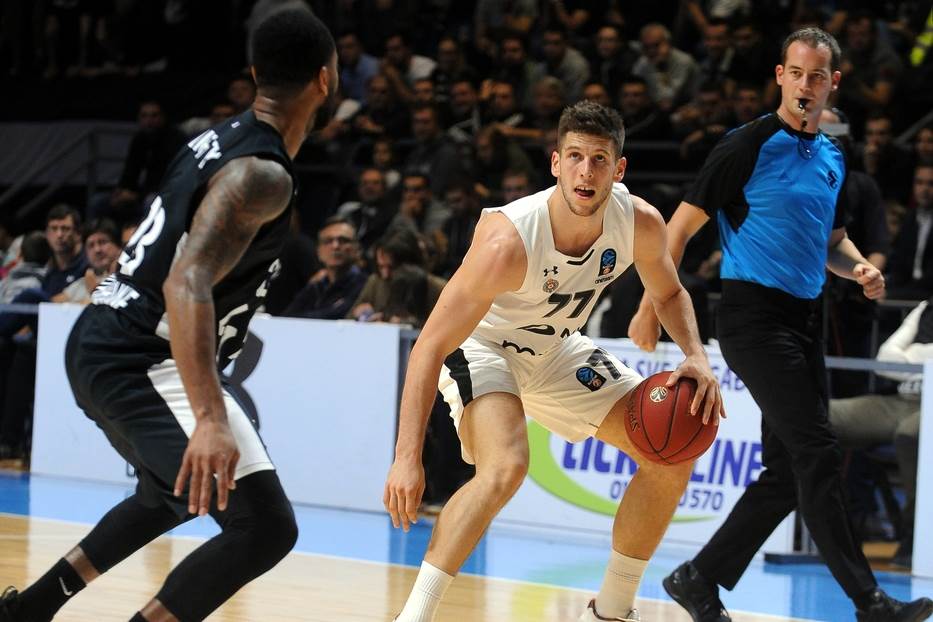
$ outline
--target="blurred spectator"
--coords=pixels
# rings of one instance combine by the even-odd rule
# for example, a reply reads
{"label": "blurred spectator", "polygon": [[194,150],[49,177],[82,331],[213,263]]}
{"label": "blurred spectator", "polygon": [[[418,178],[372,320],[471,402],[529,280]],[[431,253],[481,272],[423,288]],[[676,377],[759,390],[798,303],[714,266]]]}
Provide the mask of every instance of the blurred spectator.
{"label": "blurred spectator", "polygon": [[530,179],[533,174],[534,167],[525,152],[505,136],[497,126],[487,126],[480,131],[476,138],[475,145],[476,156],[475,185],[475,192],[488,204],[501,204],[503,199],[501,194],[505,172],[509,170],[514,171],[523,171]]}
{"label": "blurred spectator", "polygon": [[467,80],[474,84],[477,78],[473,69],[467,65],[460,44],[455,37],[447,35],[440,38],[437,47],[437,64],[430,77],[434,81],[436,98],[439,103],[446,104],[450,99],[450,93],[453,83],[458,80]]}
{"label": "blurred spectator", "polygon": [[503,195],[502,204],[505,205],[531,194],[534,192],[529,173],[523,170],[508,169],[504,172],[502,187]]}
{"label": "blurred spectator", "polygon": [[[417,233],[406,227],[391,229],[375,246],[375,255],[377,272],[369,276],[360,294],[347,317],[361,321],[382,321],[389,318],[385,315],[392,291],[392,278],[396,270],[406,265],[425,268],[425,254]],[[428,275],[428,313],[433,308],[446,282],[440,277]]]}
{"label": "blurred spectator", "polygon": [[885,109],[891,103],[902,69],[901,61],[885,39],[878,37],[874,16],[869,11],[857,11],[850,14],[846,22],[843,46],[843,59],[840,70],[845,78],[839,83],[838,100],[839,106],[845,110],[856,128],[860,128],[870,110]]}
{"label": "blurred spectator", "polygon": [[590,71],[589,65],[584,56],[577,50],[570,46],[566,31],[560,26],[553,25],[546,28],[543,34],[542,48],[544,60],[540,65],[542,72],[558,79],[564,84],[566,102],[575,102],[581,97],[584,86],[589,79]]}
{"label": "blurred spectator", "polygon": [[412,89],[412,105],[436,105],[436,91],[434,82],[429,76],[415,80]]}
{"label": "blurred spectator", "polygon": [[85,227],[83,235],[84,250],[88,266],[82,279],[76,279],[59,293],[51,297],[51,302],[66,302],[82,304],[89,304],[91,300],[91,294],[102,281],[116,269],[116,263],[122,248],[120,233],[115,223],[108,219],[100,219],[89,222]]}
{"label": "blurred spectator", "polygon": [[401,31],[397,31],[388,37],[385,46],[385,57],[380,70],[389,80],[403,101],[412,101],[411,89],[415,81],[422,78],[429,78],[434,70],[436,65],[435,61],[424,56],[413,54],[409,35]]}
{"label": "blurred spectator", "polygon": [[756,84],[748,83],[740,83],[735,86],[731,100],[732,102],[732,120],[729,127],[737,127],[746,124],[764,114],[765,110],[761,90]]}
{"label": "blurred spectator", "polygon": [[541,65],[530,60],[527,51],[527,42],[523,35],[513,32],[505,35],[502,40],[498,63],[491,78],[496,80],[510,83],[514,89],[515,96],[521,108],[530,110],[533,106],[534,98],[533,89],[545,75]]}
{"label": "blurred spectator", "polygon": [[524,121],[524,114],[519,107],[519,103],[515,95],[515,89],[511,83],[502,81],[486,81],[483,86],[486,90],[487,112],[486,122],[494,124],[500,124],[511,127],[520,126]]}
{"label": "blurred spectator", "polygon": [[712,150],[729,128],[731,121],[730,111],[726,107],[724,94],[720,85],[714,81],[701,85],[691,103],[677,110],[671,117],[671,121],[675,137],[682,138],[680,151],[681,157],[689,166],[699,168]]}
{"label": "blurred spectator", "polygon": [[640,55],[628,44],[620,26],[613,24],[604,24],[597,31],[595,37],[595,57],[591,63],[592,71],[592,77],[598,79],[613,97],[617,95],[624,79],[629,76],[635,63]]}
{"label": "blurred spectator", "polygon": [[358,243],[354,226],[348,219],[338,215],[329,218],[324,222],[318,234],[317,253],[322,267],[295,297],[282,314],[283,316],[319,319],[339,319],[345,317],[361,291],[368,276],[358,267]]}
{"label": "blurred spectator", "polygon": [[398,324],[404,324],[417,328],[421,328],[427,320],[431,310],[429,305],[430,279],[431,275],[424,269],[418,266],[409,264],[400,266],[394,270],[389,282],[389,294],[385,308],[381,314],[381,321]]}
{"label": "blurred spectator", "polygon": [[641,41],[642,55],[631,70],[634,75],[644,78],[648,86],[651,98],[663,111],[669,111],[673,108],[688,102],[692,95],[698,79],[698,66],[689,54],[673,47],[669,30],[661,24],[653,23],[643,27],[641,31]]}
{"label": "blurred spectator", "polygon": [[502,125],[498,126],[499,130],[508,137],[517,139],[521,141],[535,142],[542,145],[551,138],[551,134],[556,132],[561,113],[565,104],[565,92],[563,83],[557,78],[550,76],[544,76],[533,87],[533,99],[534,103],[531,109],[531,115],[526,116],[522,124],[514,127]]}
{"label": "blurred spectator", "polygon": [[[880,445],[893,444],[906,502],[902,515],[905,523],[893,563],[898,566],[907,568],[911,567],[919,440],[920,400],[923,378],[921,373],[878,371],[879,375],[900,381],[897,394],[887,395],[863,395],[846,399],[829,400],[829,419],[842,447],[849,449],[867,449]],[[928,300],[921,303],[909,313],[899,328],[883,343],[878,352],[877,360],[883,362],[920,364],[933,356],[933,308]]]}
{"label": "blurred spectator", "polygon": [[923,300],[933,295],[933,246],[930,242],[930,233],[933,228],[933,165],[920,165],[915,169],[913,186],[912,209],[907,215],[895,240],[886,275],[887,285],[887,297],[893,299]]}
{"label": "blurred spectator", "polygon": [[917,164],[933,165],[933,121],[919,130],[915,138],[914,149],[915,160]]}
{"label": "blurred spectator", "polygon": [[40,231],[33,231],[24,236],[19,247],[17,262],[0,284],[0,304],[6,304],[11,302],[15,296],[25,290],[41,288],[43,278],[46,273],[51,251],[48,242],[44,233]]}
{"label": "blurred spectator", "polygon": [[148,197],[157,191],[168,165],[188,138],[176,127],[168,123],[161,105],[157,102],[149,100],[140,105],[138,116],[139,129],[132,137],[122,173],[117,186],[107,200],[98,199],[89,206],[88,214],[90,218],[109,217],[119,222],[139,220],[142,214],[142,205]]}
{"label": "blurred spectator", "polygon": [[235,115],[235,110],[232,104],[226,101],[213,104],[207,117],[193,117],[188,119],[179,125],[179,129],[186,138],[192,138],[199,135],[206,130]]}
{"label": "blurred spectator", "polygon": [[670,121],[668,115],[652,103],[647,82],[641,77],[630,77],[623,82],[619,95],[619,105],[625,125],[626,139],[637,141],[671,139]]}
{"label": "blurred spectator", "polygon": [[339,85],[343,93],[348,97],[366,105],[366,86],[370,79],[379,72],[379,60],[365,52],[357,35],[353,32],[348,31],[338,35],[337,44],[340,73]]}
{"label": "blurred spectator", "polygon": [[596,30],[603,22],[609,7],[608,0],[550,0],[543,5],[549,10],[545,17],[544,21],[557,23],[566,31],[570,40],[577,41],[583,41],[592,37]]}
{"label": "blurred spectator", "polygon": [[507,3],[500,0],[478,0],[476,7],[474,19],[474,44],[477,49],[491,58],[495,58],[498,52],[497,41],[505,42],[503,36],[507,33],[513,33],[522,37],[528,35],[538,15],[538,2],[534,0],[513,0]]}
{"label": "blurred spectator", "polygon": [[605,87],[600,81],[591,81],[584,86],[582,95],[582,99],[596,102],[605,107],[613,107],[613,104]]}
{"label": "blurred spectator", "polygon": [[700,83],[706,83],[710,82],[722,85],[727,95],[731,93],[731,85],[727,84],[727,79],[730,74],[735,53],[731,43],[731,35],[728,22],[722,18],[713,18],[708,20],[703,32],[703,56],[698,65]]}
{"label": "blurred spectator", "polygon": [[234,111],[234,115],[242,113],[252,106],[256,95],[256,86],[251,76],[247,74],[243,74],[233,78],[229,84],[227,90],[227,100],[233,107]]}
{"label": "blurred spectator", "polygon": [[388,138],[379,138],[372,144],[372,155],[371,157],[372,165],[382,173],[387,191],[391,191],[395,188],[401,179],[401,175],[399,171],[396,167],[395,155],[392,141]]}
{"label": "blurred spectator", "polygon": [[449,105],[450,113],[450,125],[447,132],[449,136],[459,143],[471,143],[482,126],[482,119],[479,107],[479,95],[474,84],[468,79],[464,78],[456,80],[451,84]]}
{"label": "blurred spectator", "polygon": [[77,279],[83,277],[87,268],[87,261],[82,249],[80,233],[81,219],[80,214],[71,206],[61,204],[52,208],[47,214],[45,231],[52,255],[47,272],[43,280],[42,289],[47,296],[54,296]]}
{"label": "blurred spectator", "polygon": [[343,218],[355,228],[356,238],[364,250],[368,250],[385,233],[395,216],[395,207],[391,203],[388,197],[384,174],[377,168],[366,168],[360,174],[357,190],[358,200],[345,202],[337,208],[337,216]]}
{"label": "blurred spectator", "polygon": [[437,109],[431,106],[419,106],[414,108],[411,114],[412,133],[416,144],[406,160],[404,167],[406,173],[411,171],[420,173],[430,180],[431,190],[435,196],[442,196],[449,182],[464,172],[461,157],[455,145],[443,132],[440,126]]}
{"label": "blurred spectator", "polygon": [[893,141],[893,122],[887,114],[871,113],[865,123],[865,141],[861,150],[857,155],[861,168],[876,180],[885,198],[893,198],[905,204],[910,196],[910,186],[912,175],[911,161],[912,157],[911,152]]}
{"label": "blurred spectator", "polygon": [[436,271],[448,278],[458,269],[471,243],[474,231],[482,211],[482,207],[471,183],[467,180],[459,180],[448,188],[445,197],[445,202],[451,211],[451,215],[440,231],[443,235],[442,240],[439,265]]}
{"label": "blurred spectator", "polygon": [[729,70],[729,78],[736,83],[748,82],[756,85],[762,91],[762,99],[766,108],[777,99],[778,87],[775,78],[775,58],[781,57],[777,43],[763,36],[757,24],[751,19],[744,18],[733,22],[731,32],[731,40],[735,52]]}
{"label": "blurred spectator", "polygon": [[367,137],[387,136],[395,140],[409,136],[411,125],[409,113],[405,107],[399,103],[395,92],[388,79],[383,74],[377,74],[370,79],[367,88],[366,104],[350,121],[354,129],[360,134]]}
{"label": "blurred spectator", "polygon": [[408,228],[417,233],[428,235],[440,230],[444,223],[450,217],[450,211],[448,207],[435,199],[427,175],[413,170],[404,174],[402,181],[402,192],[401,201],[394,219],[390,225],[390,229],[400,228]]}

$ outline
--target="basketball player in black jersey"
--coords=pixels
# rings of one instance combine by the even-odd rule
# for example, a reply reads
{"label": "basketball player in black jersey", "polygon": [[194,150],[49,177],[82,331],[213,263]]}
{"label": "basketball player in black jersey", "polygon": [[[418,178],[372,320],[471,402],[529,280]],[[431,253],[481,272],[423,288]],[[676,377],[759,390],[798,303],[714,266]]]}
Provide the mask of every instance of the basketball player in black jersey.
{"label": "basketball player in black jersey", "polygon": [[259,25],[252,39],[253,74],[259,89],[253,108],[197,136],[175,156],[149,213],[120,258],[118,271],[94,292],[92,303],[77,320],[66,347],[66,368],[77,402],[139,475],[136,492],[105,515],[87,537],[22,594],[9,587],[0,600],[0,621],[46,622],[86,584],[164,532],[197,515],[211,514],[223,531],[191,554],[171,572],[158,594],[131,621],[165,622],[203,619],[249,581],[271,568],[289,552],[298,536],[293,512],[256,430],[220,382],[218,371],[241,349],[250,317],[262,302],[288,227],[294,184],[291,161],[313,125],[317,110],[330,100],[337,87],[336,48],[327,28],[307,11],[281,11]]}

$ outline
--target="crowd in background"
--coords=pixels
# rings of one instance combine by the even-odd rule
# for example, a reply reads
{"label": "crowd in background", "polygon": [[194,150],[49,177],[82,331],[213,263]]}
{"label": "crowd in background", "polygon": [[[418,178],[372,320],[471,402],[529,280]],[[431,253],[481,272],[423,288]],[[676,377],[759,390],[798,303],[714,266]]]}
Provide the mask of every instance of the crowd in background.
{"label": "crowd in background", "polygon": [[[835,34],[843,49],[841,84],[823,128],[843,144],[851,171],[844,200],[847,230],[860,249],[886,273],[889,298],[922,301],[933,296],[933,185],[933,12],[930,1],[883,2],[816,0],[656,0],[648,3],[619,0],[230,0],[209,3],[190,0],[6,0],[0,10],[0,67],[9,83],[39,92],[64,84],[75,92],[105,87],[136,93],[154,77],[196,76],[221,87],[194,98],[170,89],[154,89],[136,100],[138,123],[118,182],[79,205],[51,205],[44,231],[26,231],[27,224],[0,217],[0,246],[5,250],[0,302],[86,301],[94,286],[110,269],[158,190],[161,177],[177,150],[210,126],[248,109],[256,92],[248,68],[248,32],[270,11],[297,6],[316,12],[331,28],[338,48],[340,87],[331,114],[323,115],[297,159],[300,205],[265,310],[295,317],[423,324],[447,279],[462,261],[482,209],[507,203],[552,186],[549,161],[562,108],[584,98],[618,108],[626,124],[627,185],[669,217],[705,156],[726,132],[775,109],[779,92],[773,76],[785,34],[811,24]],[[21,389],[35,370],[34,320],[8,312],[0,324],[0,458],[26,452],[31,395]],[[868,339],[879,309],[847,282],[828,282],[830,353],[871,358],[878,343]],[[715,226],[709,226],[689,247],[680,274],[694,298],[703,338],[715,336],[709,321],[707,295],[718,290],[719,247]],[[618,281],[585,329],[593,335],[624,337],[642,289],[633,272]],[[834,392],[839,398],[866,392],[865,375],[834,376]],[[900,314],[880,329],[892,333]]]}

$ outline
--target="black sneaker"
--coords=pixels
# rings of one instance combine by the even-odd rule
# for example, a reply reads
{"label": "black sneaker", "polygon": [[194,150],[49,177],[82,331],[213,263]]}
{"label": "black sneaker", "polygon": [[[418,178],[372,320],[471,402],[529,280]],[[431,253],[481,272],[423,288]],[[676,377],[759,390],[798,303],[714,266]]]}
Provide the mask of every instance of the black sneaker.
{"label": "black sneaker", "polygon": [[16,589],[12,586],[7,588],[0,597],[0,622],[17,622],[21,619],[18,617],[20,606],[19,595]]}
{"label": "black sneaker", "polygon": [[872,603],[867,609],[856,609],[856,618],[858,622],[919,622],[928,618],[933,612],[933,602],[928,598],[921,598],[908,602],[902,602],[892,598],[880,589],[875,589],[871,595]]}
{"label": "black sneaker", "polygon": [[664,579],[662,583],[665,590],[671,597],[691,615],[693,622],[731,622],[731,618],[719,598],[718,593],[718,586],[711,586],[699,573],[692,563],[685,562]]}

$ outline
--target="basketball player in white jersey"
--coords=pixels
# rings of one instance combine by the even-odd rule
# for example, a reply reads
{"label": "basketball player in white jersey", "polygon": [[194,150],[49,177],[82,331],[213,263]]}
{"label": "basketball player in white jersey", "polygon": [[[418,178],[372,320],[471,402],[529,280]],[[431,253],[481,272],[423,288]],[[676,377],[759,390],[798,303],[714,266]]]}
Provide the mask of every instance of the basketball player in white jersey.
{"label": "basketball player in white jersey", "polygon": [[[518,489],[528,469],[529,454],[525,414],[571,442],[594,436],[639,460],[623,426],[632,393],[643,378],[579,333],[602,290],[633,262],[664,326],[687,356],[671,377],[671,386],[680,377],[695,378],[699,387],[690,411],[715,425],[723,414],[720,391],[699,338],[690,298],[680,283],[667,250],[665,224],[656,210],[620,184],[625,170],[623,122],[616,112],[592,102],[581,102],[563,111],[558,130],[558,149],[550,158],[557,186],[484,213],[464,262],[448,283],[412,351],[403,393],[395,459],[385,485],[384,502],[395,526],[407,530],[415,520],[425,484],[421,455],[427,419],[438,386],[450,406],[465,459],[476,464],[476,476],[451,497],[438,519],[419,576],[397,622],[430,622],[450,582],[499,510]],[[633,600],[646,565],[664,534],[692,471],[692,462],[664,467],[643,459],[620,504],[613,529],[613,550],[602,587],[579,620],[640,620]]]}

